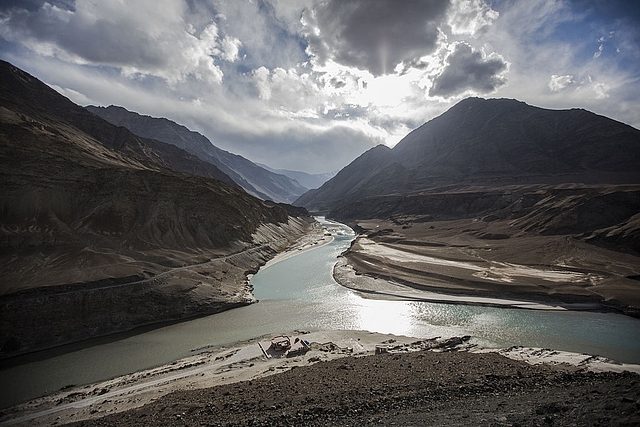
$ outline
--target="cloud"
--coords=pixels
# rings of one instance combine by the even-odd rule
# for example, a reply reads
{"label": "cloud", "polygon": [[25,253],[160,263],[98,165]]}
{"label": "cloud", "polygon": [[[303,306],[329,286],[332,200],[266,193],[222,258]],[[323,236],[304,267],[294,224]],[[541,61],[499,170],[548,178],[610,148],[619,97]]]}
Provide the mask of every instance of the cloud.
{"label": "cloud", "polygon": [[[295,69],[286,70],[279,67],[270,71],[264,66],[252,71],[253,77],[261,99],[266,101],[273,100],[274,107],[279,109],[291,111],[307,110],[312,109],[322,102],[322,96],[319,92],[319,89],[314,80],[308,73],[299,74]],[[305,113],[304,116],[309,117],[309,114]]]}
{"label": "cloud", "polygon": [[495,20],[499,17],[499,13],[491,8],[492,7],[481,0],[453,0],[452,6],[449,10],[447,22],[451,30],[451,33],[455,35],[474,35],[479,32],[492,25]]}
{"label": "cloud", "polygon": [[436,50],[440,27],[450,2],[438,0],[389,1],[381,0],[334,0],[318,3],[316,7],[305,10],[303,17],[304,33],[308,42],[308,52],[321,66],[330,61],[368,71],[375,76],[393,73],[396,66],[404,62],[411,62]]}
{"label": "cloud", "polygon": [[126,9],[120,2],[77,0],[74,8],[66,8],[45,1],[40,9],[33,11],[17,7],[3,11],[5,17],[0,35],[8,40],[19,41],[41,55],[58,57],[68,62],[118,67],[128,76],[149,75],[162,78],[173,84],[191,77],[213,83],[222,82],[223,74],[217,62],[237,60],[240,40],[220,33],[215,18],[198,28],[186,23],[185,17],[189,11],[184,2],[169,0],[143,0],[127,3]]}
{"label": "cloud", "polygon": [[509,63],[501,56],[495,53],[486,56],[483,51],[474,50],[469,44],[462,42],[452,44],[452,48],[446,59],[446,67],[433,79],[433,85],[429,91],[429,96],[436,96],[449,97],[461,94],[469,90],[482,94],[491,93],[501,86],[506,85],[506,77],[501,74],[508,69]]}
{"label": "cloud", "polygon": [[601,44],[598,49],[593,55],[593,58],[596,59],[600,57],[603,51],[604,46]]}
{"label": "cloud", "polygon": [[555,75],[554,73],[549,81],[548,86],[551,92],[557,92],[561,91],[574,82],[572,75]]}
{"label": "cloud", "polygon": [[[307,0],[287,1],[268,0],[238,1],[210,0],[215,6],[215,13],[225,18],[217,20],[220,28],[228,34],[233,36],[242,42],[242,49],[240,53],[243,70],[250,69],[256,69],[263,66],[269,69],[281,68],[289,69],[309,60],[305,52],[306,42],[300,33],[302,25],[300,19],[303,8],[307,6]],[[199,4],[202,2],[193,2]]]}
{"label": "cloud", "polygon": [[350,126],[337,124],[321,127],[310,125],[301,125],[288,120],[286,126],[275,128],[262,133],[258,140],[247,134],[245,140],[238,144],[238,135],[233,136],[237,153],[251,159],[259,159],[262,164],[274,165],[278,168],[294,170],[302,170],[312,173],[321,173],[339,170],[345,166],[365,151],[373,146],[385,142],[380,139],[372,139],[370,135]]}
{"label": "cloud", "polygon": [[[272,167],[324,172],[340,168],[366,149],[381,142],[392,146],[414,128],[447,110],[464,95],[488,95],[515,98],[540,107],[557,108],[583,107],[639,127],[640,76],[637,65],[640,60],[640,25],[619,0],[599,1],[544,0],[516,1],[463,0],[142,0],[7,0],[0,2],[0,56],[37,77],[80,104],[119,105],[142,114],[168,118],[206,135],[216,146]],[[592,57],[600,45],[604,46],[600,58]]]}

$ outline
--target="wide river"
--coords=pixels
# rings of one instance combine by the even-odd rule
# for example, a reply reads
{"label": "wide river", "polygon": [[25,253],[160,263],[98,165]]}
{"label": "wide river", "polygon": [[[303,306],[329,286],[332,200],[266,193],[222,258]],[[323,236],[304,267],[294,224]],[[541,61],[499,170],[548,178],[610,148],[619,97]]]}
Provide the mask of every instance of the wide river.
{"label": "wide river", "polygon": [[274,334],[302,330],[348,329],[398,334],[423,338],[471,335],[474,343],[489,347],[532,346],[605,356],[622,362],[640,363],[640,320],[614,314],[560,311],[540,311],[420,302],[381,301],[365,299],[336,283],[332,277],[332,269],[338,255],[346,249],[354,237],[353,231],[346,226],[318,218],[336,236],[333,242],[263,268],[251,280],[258,303],[218,314],[144,331],[107,337],[24,356],[0,363],[0,409],[59,389],[67,385],[87,384],[167,363],[203,350],[227,345],[267,334]]}

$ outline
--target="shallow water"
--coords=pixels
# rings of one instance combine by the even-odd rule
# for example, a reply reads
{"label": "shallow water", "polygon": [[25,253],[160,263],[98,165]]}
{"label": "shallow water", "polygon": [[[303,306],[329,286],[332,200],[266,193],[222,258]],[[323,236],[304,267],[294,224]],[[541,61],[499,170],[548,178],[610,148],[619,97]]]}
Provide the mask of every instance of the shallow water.
{"label": "shallow water", "polygon": [[59,389],[68,384],[81,385],[122,375],[173,361],[210,347],[219,347],[263,335],[305,330],[351,329],[422,337],[472,335],[475,343],[491,347],[530,346],[600,355],[624,362],[640,363],[640,320],[614,314],[559,311],[537,311],[435,303],[368,300],[337,284],[332,277],[332,268],[338,255],[346,249],[354,236],[349,228],[322,220],[334,232],[335,240],[331,243],[262,269],[251,281],[259,303],[214,315],[133,334],[122,334],[26,356],[10,361],[13,366],[0,370],[0,384],[12,386],[0,388],[0,407],[6,407]]}

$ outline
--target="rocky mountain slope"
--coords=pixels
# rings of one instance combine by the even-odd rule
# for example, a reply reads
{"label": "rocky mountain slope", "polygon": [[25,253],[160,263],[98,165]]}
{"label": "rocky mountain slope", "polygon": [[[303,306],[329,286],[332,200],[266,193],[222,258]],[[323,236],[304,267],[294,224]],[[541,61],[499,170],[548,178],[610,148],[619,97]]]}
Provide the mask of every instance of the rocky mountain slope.
{"label": "rocky mountain slope", "polygon": [[215,146],[204,135],[191,131],[183,126],[164,118],[155,118],[138,114],[116,106],[103,107],[87,106],[88,110],[117,126],[122,126],[142,137],[155,139],[178,147],[206,162],[214,165],[230,177],[249,193],[264,200],[289,203],[308,190],[293,179],[289,178],[285,174],[275,173],[255,164],[244,157],[223,150]]}
{"label": "rocky mountain slope", "polygon": [[569,183],[596,184],[640,184],[640,131],[629,126],[584,110],[550,110],[534,107],[515,100],[470,98],[462,101],[443,114],[410,133],[392,149],[382,146],[373,148],[339,172],[337,176],[316,190],[312,190],[300,197],[295,203],[311,210],[330,210],[368,196],[431,191],[448,191],[473,185],[492,187],[531,184],[556,185]]}
{"label": "rocky mountain slope", "polygon": [[122,127],[117,127],[69,101],[43,83],[6,62],[0,62],[0,178],[0,356],[6,356],[150,324],[208,314],[253,301],[245,276],[312,227],[313,221],[303,209],[261,201],[242,190],[219,169],[170,144],[139,137]]}

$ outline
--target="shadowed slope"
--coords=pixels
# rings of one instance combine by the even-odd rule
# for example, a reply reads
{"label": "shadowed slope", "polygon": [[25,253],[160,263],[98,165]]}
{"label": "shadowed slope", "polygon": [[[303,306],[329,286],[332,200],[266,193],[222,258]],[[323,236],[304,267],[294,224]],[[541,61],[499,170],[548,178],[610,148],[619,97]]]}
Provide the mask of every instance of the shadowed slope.
{"label": "shadowed slope", "polygon": [[246,193],[218,169],[169,144],[137,137],[126,129],[113,126],[65,98],[31,76],[6,63],[0,63],[0,153],[2,190],[0,201],[0,357],[154,323],[212,313],[253,301],[245,277],[293,240],[307,231],[313,222],[304,210],[264,202]]}

